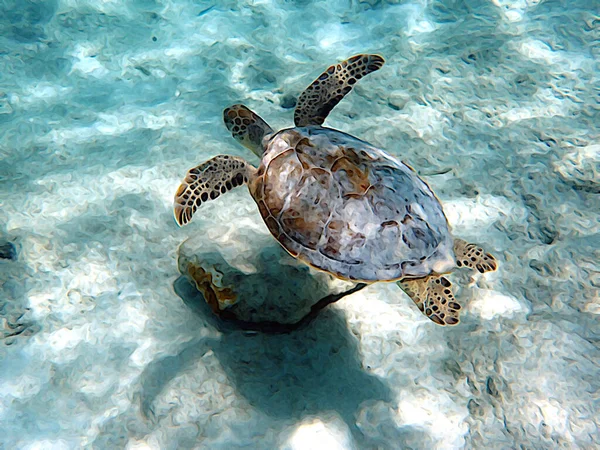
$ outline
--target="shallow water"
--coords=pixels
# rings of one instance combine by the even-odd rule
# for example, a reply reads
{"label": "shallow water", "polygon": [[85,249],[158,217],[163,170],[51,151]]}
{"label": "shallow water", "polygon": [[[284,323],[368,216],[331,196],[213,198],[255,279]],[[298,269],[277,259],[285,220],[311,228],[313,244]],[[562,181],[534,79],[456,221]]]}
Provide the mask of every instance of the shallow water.
{"label": "shallow water", "polygon": [[[0,7],[0,349],[0,447],[42,449],[87,448],[235,449],[382,448],[594,448],[600,446],[600,295],[600,109],[600,4],[596,1],[491,0],[466,2],[450,1],[185,1],[7,0]],[[499,259],[499,271],[483,276],[453,275],[465,310],[458,327],[439,327],[425,318],[395,284],[374,284],[325,309],[308,327],[286,335],[248,333],[215,319],[177,269],[178,246],[190,237],[202,236],[222,249],[224,260],[255,254],[244,230],[266,236],[267,231],[249,195],[241,188],[203,207],[190,225],[178,229],[172,214],[173,196],[187,169],[221,152],[258,160],[232,139],[222,123],[222,109],[242,101],[277,129],[293,124],[293,101],[326,66],[361,52],[380,53],[388,61],[381,70],[366,77],[334,110],[326,123],[373,143],[413,166],[437,192],[456,235],[483,245]],[[269,262],[270,246],[259,256]]]}

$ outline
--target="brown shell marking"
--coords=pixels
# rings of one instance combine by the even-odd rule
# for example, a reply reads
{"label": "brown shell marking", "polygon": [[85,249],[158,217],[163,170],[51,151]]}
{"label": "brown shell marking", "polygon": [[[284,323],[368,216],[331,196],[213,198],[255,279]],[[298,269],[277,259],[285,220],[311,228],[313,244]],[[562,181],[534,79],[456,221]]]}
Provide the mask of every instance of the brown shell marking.
{"label": "brown shell marking", "polygon": [[[321,218],[329,216],[328,207],[328,194],[331,176],[329,172],[323,169],[309,165],[306,161],[302,162],[297,149],[305,145],[300,139],[296,141],[296,148],[290,148],[282,152],[269,161],[268,166],[261,165],[258,170],[256,180],[251,186],[251,191],[258,204],[260,212],[272,234],[280,241],[286,241],[295,240],[314,250],[318,243],[326,222]],[[288,186],[289,180],[296,180],[295,195],[291,195]],[[317,183],[322,189],[316,190],[311,187]]]}
{"label": "brown shell marking", "polygon": [[[347,188],[343,195],[346,196],[361,196],[365,194],[371,186],[369,179],[369,169],[362,164],[358,164],[352,160],[349,156],[343,156],[335,161],[331,169],[332,174],[341,185]],[[350,153],[353,149],[347,149],[346,152]]]}

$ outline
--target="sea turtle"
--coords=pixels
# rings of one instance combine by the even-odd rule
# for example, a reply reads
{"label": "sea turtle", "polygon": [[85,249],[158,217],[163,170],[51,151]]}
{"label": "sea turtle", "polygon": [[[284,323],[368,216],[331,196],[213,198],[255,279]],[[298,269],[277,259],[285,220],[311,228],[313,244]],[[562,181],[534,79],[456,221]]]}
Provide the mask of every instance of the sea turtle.
{"label": "sea turtle", "polygon": [[359,54],[328,68],[300,95],[294,114],[295,127],[275,132],[263,119],[241,104],[224,109],[224,122],[234,138],[261,158],[258,169],[236,156],[219,155],[190,170],[175,195],[174,213],[179,226],[189,223],[198,206],[246,183],[270,232],[290,254],[311,266],[343,279],[359,282],[396,281],[427,317],[439,325],[457,325],[461,307],[452,294],[450,281],[443,275],[460,266],[483,272],[496,270],[495,258],[478,246],[452,237],[441,204],[427,184],[409,166],[370,144],[346,133],[322,126],[327,116],[360,78],[383,67],[384,59],[379,55]]}

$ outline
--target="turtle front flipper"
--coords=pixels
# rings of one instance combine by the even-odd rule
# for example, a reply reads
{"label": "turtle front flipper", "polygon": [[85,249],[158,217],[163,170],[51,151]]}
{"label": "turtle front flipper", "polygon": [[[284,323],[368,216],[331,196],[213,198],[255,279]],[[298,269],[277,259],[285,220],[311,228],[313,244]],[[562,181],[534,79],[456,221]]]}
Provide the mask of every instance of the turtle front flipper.
{"label": "turtle front flipper", "polygon": [[426,278],[407,280],[403,280],[396,282],[400,287],[415,303],[423,314],[436,323],[440,325],[458,325],[461,306],[454,298],[451,288],[452,284],[445,276],[430,276]]}
{"label": "turtle front flipper", "polygon": [[487,253],[480,247],[475,244],[467,242],[461,239],[454,239],[454,251],[456,259],[456,263],[458,267],[464,267],[484,273],[496,270],[498,266],[496,259],[491,254]]}
{"label": "turtle front flipper", "polygon": [[322,125],[331,110],[350,92],[357,81],[368,74],[381,68],[385,61],[380,55],[359,54],[330,67],[317,78],[300,96],[295,111],[294,117],[295,125],[299,127],[311,125]]}
{"label": "turtle front flipper", "polygon": [[258,156],[262,156],[263,150],[262,142],[265,135],[273,133],[273,129],[259,116],[243,105],[237,104],[225,109],[223,113],[224,122],[227,128],[232,134],[235,139]]}
{"label": "turtle front flipper", "polygon": [[175,194],[174,213],[177,223],[182,226],[188,223],[197,209],[202,203],[215,199],[235,187],[245,184],[253,177],[256,170],[253,166],[241,158],[227,155],[219,155],[204,163],[189,170],[184,180]]}

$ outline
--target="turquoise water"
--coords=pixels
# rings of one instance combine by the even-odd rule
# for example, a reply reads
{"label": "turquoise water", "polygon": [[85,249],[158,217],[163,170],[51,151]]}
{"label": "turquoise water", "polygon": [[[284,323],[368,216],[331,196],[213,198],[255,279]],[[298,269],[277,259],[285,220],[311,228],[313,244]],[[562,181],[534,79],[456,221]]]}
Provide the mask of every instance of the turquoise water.
{"label": "turquoise water", "polygon": [[[600,3],[596,1],[491,0],[487,1],[160,1],[12,0],[0,5],[0,448],[37,449],[106,448],[214,449],[579,448],[599,448],[600,340],[600,174]],[[289,334],[251,333],[214,318],[195,289],[177,270],[184,249],[203,252],[258,292],[326,292],[325,281],[285,258],[267,231],[248,192],[240,188],[202,208],[189,226],[179,229],[172,218],[173,196],[188,169],[219,153],[240,156],[257,165],[258,159],[232,139],[222,122],[222,109],[242,101],[277,129],[292,125],[294,100],[327,66],[362,52],[383,54],[386,66],[361,81],[330,115],[326,124],[364,139],[411,165],[438,194],[455,235],[482,245],[500,261],[499,271],[482,276],[452,274],[464,311],[458,327],[439,327],[425,318],[395,284],[374,284],[326,308],[309,326]],[[289,305],[274,305],[271,315],[294,314]]]}

